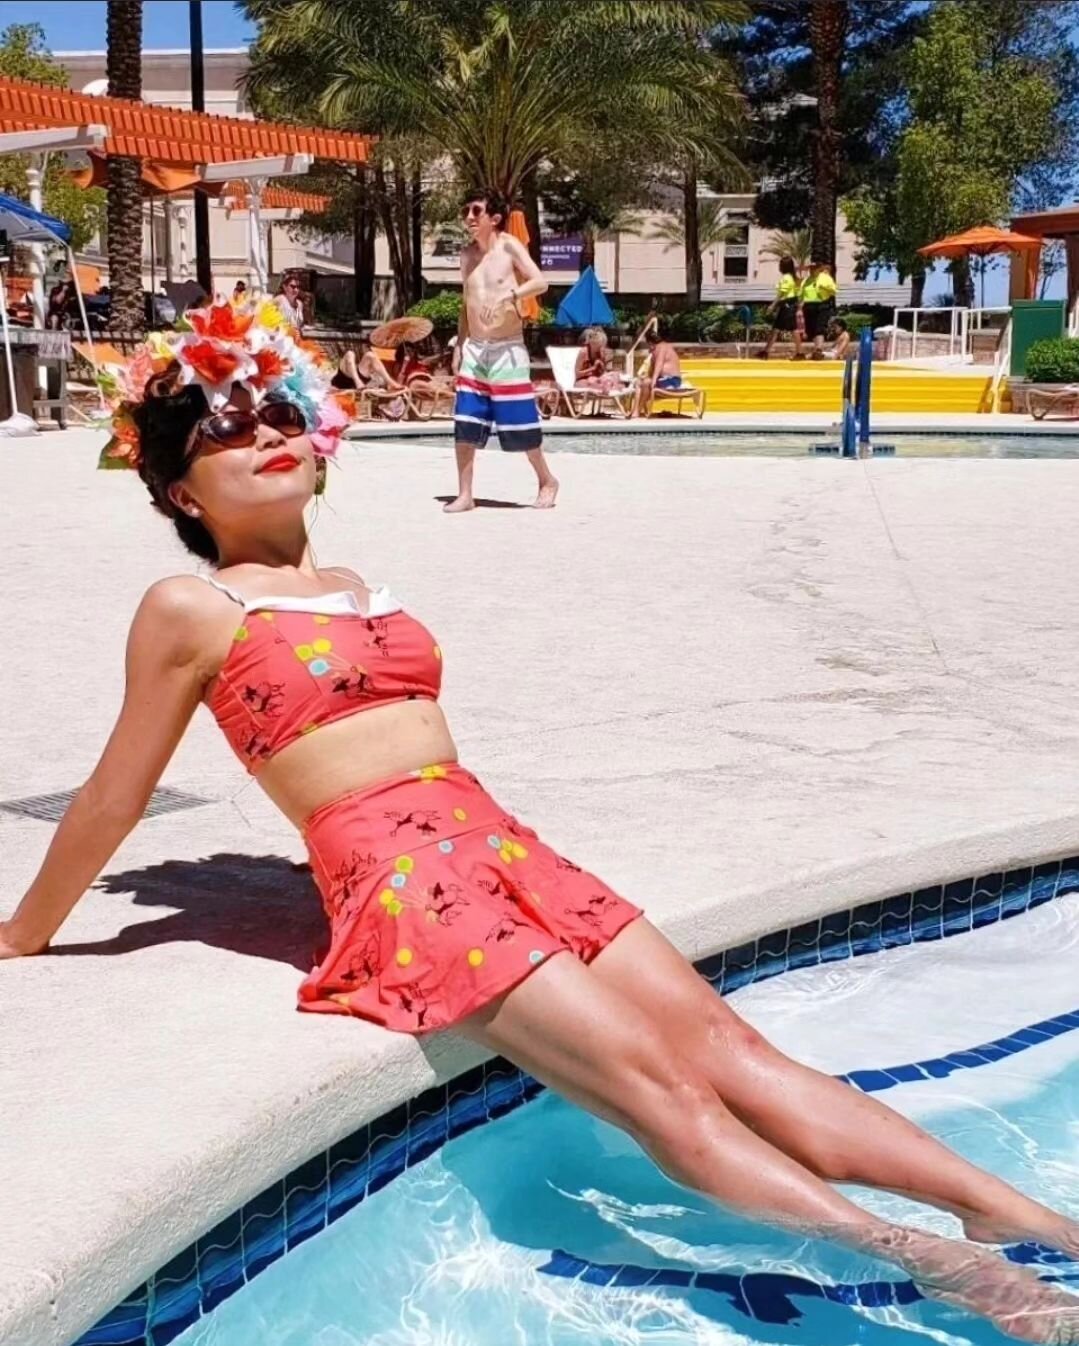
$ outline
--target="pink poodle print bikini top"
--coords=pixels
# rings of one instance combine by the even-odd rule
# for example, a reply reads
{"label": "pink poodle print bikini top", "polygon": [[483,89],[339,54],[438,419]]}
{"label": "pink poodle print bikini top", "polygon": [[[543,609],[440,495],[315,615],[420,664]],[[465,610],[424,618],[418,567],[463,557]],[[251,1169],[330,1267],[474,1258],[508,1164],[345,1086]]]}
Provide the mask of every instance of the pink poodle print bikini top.
{"label": "pink poodle print bikini top", "polygon": [[206,702],[238,757],[252,774],[267,760],[305,734],[369,708],[413,699],[438,699],[441,683],[441,652],[428,630],[404,612],[386,588],[372,590],[366,614],[351,589],[312,597],[265,597],[247,602],[237,592],[206,575],[207,581],[243,607],[243,617],[223,666],[213,682]]}

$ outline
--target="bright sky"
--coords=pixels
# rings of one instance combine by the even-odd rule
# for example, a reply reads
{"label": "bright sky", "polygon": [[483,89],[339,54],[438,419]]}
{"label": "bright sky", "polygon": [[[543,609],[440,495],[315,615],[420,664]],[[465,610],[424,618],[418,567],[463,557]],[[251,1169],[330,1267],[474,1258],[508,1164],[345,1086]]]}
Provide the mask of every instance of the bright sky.
{"label": "bright sky", "polygon": [[[103,50],[105,45],[106,0],[36,0],[32,5],[25,0],[0,0],[0,30],[13,23],[36,22],[44,28],[47,46],[53,50]],[[189,43],[189,8],[185,0],[144,0],[144,46],[151,48],[186,48]],[[233,47],[245,45],[253,38],[253,30],[237,12],[232,0],[202,0],[205,47]],[[986,303],[1007,302],[1007,266],[997,265],[986,278]],[[948,281],[942,267],[938,267],[928,283],[927,294],[932,295],[947,289]],[[1057,277],[1051,291],[1062,290],[1063,281]]]}
{"label": "bright sky", "polygon": [[[32,5],[25,0],[0,0],[0,30],[14,23],[38,23],[44,28],[47,45],[53,50],[103,50],[105,46],[106,0],[36,0]],[[189,5],[183,0],[146,0],[143,9],[143,39],[145,47],[180,48],[188,46]],[[231,47],[245,45],[253,34],[248,24],[237,12],[231,0],[202,0],[204,43],[206,47]]]}

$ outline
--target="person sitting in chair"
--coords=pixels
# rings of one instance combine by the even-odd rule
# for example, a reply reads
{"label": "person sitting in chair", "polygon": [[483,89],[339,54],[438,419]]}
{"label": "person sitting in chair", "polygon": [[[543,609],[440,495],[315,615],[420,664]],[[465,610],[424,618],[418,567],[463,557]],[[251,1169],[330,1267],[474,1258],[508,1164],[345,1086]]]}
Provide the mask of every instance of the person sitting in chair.
{"label": "person sitting in chair", "polygon": [[650,349],[650,354],[642,371],[632,414],[636,416],[650,408],[654,391],[672,391],[684,388],[681,371],[680,357],[658,323],[647,332],[645,339]]}

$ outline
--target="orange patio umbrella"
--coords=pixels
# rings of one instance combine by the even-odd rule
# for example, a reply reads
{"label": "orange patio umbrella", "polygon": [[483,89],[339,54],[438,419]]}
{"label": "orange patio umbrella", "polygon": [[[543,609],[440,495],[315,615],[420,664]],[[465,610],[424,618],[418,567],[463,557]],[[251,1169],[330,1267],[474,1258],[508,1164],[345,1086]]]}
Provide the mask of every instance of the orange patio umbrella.
{"label": "orange patio umbrella", "polygon": [[[507,232],[519,241],[527,248],[530,241],[530,236],[523,211],[516,209],[511,211],[507,224]],[[535,320],[539,317],[540,307],[537,297],[531,296],[520,301],[519,308],[522,317],[526,319]]]}
{"label": "orange patio umbrella", "polygon": [[998,253],[1037,250],[1042,246],[1042,239],[992,226],[978,226],[944,238],[917,250],[920,255],[931,258],[955,258],[972,255],[983,257]]}
{"label": "orange patio umbrella", "polygon": [[[932,259],[954,259],[966,256],[976,256],[984,259],[991,255],[1005,253],[1028,252],[1032,263],[1040,252],[1043,243],[1042,239],[993,226],[978,226],[944,238],[919,249],[919,255]],[[984,267],[981,276],[982,302],[984,307]]]}

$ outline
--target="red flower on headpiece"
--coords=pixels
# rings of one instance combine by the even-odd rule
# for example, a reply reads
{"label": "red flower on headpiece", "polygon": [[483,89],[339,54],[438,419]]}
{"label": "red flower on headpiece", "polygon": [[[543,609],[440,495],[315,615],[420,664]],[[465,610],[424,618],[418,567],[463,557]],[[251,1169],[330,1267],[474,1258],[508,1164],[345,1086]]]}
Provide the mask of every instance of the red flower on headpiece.
{"label": "red flower on headpiece", "polygon": [[181,360],[190,366],[200,381],[212,386],[229,384],[242,364],[244,356],[239,352],[223,348],[212,341],[206,340],[182,346],[178,353]]}
{"label": "red flower on headpiece", "polygon": [[251,381],[257,389],[264,389],[272,381],[279,379],[291,368],[290,362],[276,350],[269,346],[265,346],[251,354],[257,368],[257,372]]}
{"label": "red flower on headpiece", "polygon": [[189,311],[186,316],[192,327],[200,336],[226,341],[235,341],[244,338],[255,321],[255,313],[245,313],[236,309],[231,304],[226,303]]}

